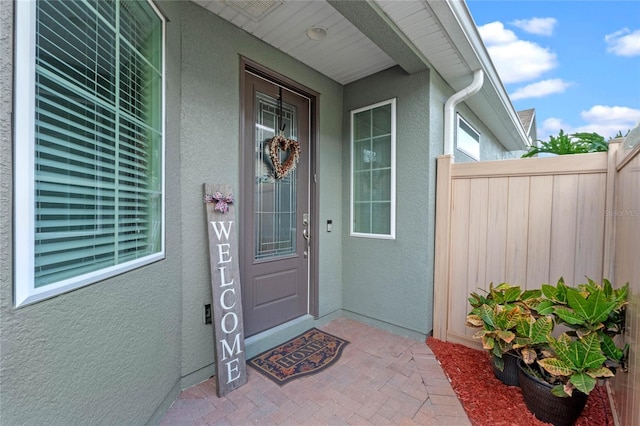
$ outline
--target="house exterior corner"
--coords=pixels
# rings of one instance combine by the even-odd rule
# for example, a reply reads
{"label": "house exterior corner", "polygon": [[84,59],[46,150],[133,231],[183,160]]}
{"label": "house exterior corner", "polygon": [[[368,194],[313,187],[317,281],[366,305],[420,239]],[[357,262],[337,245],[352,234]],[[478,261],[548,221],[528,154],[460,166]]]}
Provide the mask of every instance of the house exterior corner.
{"label": "house exterior corner", "polygon": [[[84,423],[125,424],[156,423],[181,389],[215,375],[213,329],[204,320],[204,306],[212,302],[206,216],[202,193],[203,182],[232,185],[241,239],[244,231],[241,200],[251,165],[246,164],[244,133],[245,99],[241,89],[247,62],[273,76],[269,83],[294,92],[312,103],[310,138],[313,148],[309,177],[311,189],[311,246],[304,254],[312,257],[310,309],[304,315],[247,338],[247,357],[340,315],[351,316],[422,340],[433,328],[433,279],[436,158],[443,153],[443,107],[454,91],[438,73],[427,67],[411,74],[398,65],[342,85],[191,1],[159,1],[150,4],[164,23],[163,53],[163,160],[164,231],[163,252],[154,261],[98,280],[87,285],[27,303],[16,303],[15,296],[20,257],[15,250],[16,239],[25,238],[14,222],[23,212],[13,208],[22,194],[15,193],[19,165],[13,153],[24,140],[16,140],[16,87],[23,82],[22,65],[17,63],[15,38],[23,22],[16,14],[16,2],[0,2],[0,229],[0,334],[2,341],[0,364],[0,409],[2,423]],[[372,134],[359,139],[351,137],[355,111],[368,111],[375,104],[383,114],[394,108],[394,187],[382,196],[370,188],[362,192],[394,205],[388,230],[362,229],[362,210],[356,226],[352,215],[354,170],[363,174],[393,169],[386,163],[377,170],[372,164],[383,157],[381,149],[358,150],[361,169],[353,169],[353,147],[368,137],[372,147],[389,135]],[[510,155],[490,129],[467,104],[461,104],[456,112],[478,133],[480,160],[501,159]],[[473,161],[463,152],[455,151],[460,161]],[[374,211],[377,200],[360,200]]]}

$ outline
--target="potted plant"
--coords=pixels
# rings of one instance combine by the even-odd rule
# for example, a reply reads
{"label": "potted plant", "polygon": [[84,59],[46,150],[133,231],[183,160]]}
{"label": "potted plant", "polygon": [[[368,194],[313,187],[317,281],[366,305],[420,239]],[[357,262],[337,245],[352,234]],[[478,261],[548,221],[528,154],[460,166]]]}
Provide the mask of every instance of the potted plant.
{"label": "potted plant", "polygon": [[[470,293],[469,302],[473,308],[467,316],[466,321],[467,326],[479,329],[472,337],[481,339],[483,348],[488,350],[491,355],[494,374],[500,380],[507,385],[518,386],[517,360],[519,356],[518,350],[526,350],[537,342],[536,337],[531,337],[538,331],[537,327],[547,320],[537,321],[532,314],[531,305],[537,305],[541,296],[541,290],[530,290],[522,291],[519,286],[503,283],[495,287],[491,283],[487,294]],[[535,328],[536,332],[531,331]]]}
{"label": "potted plant", "polygon": [[519,381],[527,407],[541,420],[558,426],[573,424],[583,410],[588,394],[595,388],[598,379],[605,379],[613,376],[624,360],[626,348],[619,348],[614,341],[615,335],[622,332],[625,305],[628,293],[628,284],[619,289],[613,289],[608,281],[604,280],[602,286],[589,279],[587,284],[582,284],[575,288],[567,286],[561,278],[556,286],[542,285],[542,292],[545,297],[535,308],[539,314],[553,315],[558,323],[568,327],[568,331],[555,338],[549,333],[547,337],[547,345],[536,348],[533,357],[525,359],[520,363]]}
{"label": "potted plant", "polygon": [[603,353],[607,358],[607,368],[617,368],[624,360],[624,353],[628,347],[618,348],[614,340],[615,336],[619,335],[623,332],[625,314],[624,310],[627,303],[629,288],[629,283],[618,289],[614,289],[609,281],[604,278],[602,286],[587,277],[587,284],[581,284],[576,288],[566,286],[561,278],[556,286],[542,285],[542,291],[547,300],[543,312],[551,310],[561,323],[572,329],[568,334],[575,337],[580,337],[596,332],[600,341]]}

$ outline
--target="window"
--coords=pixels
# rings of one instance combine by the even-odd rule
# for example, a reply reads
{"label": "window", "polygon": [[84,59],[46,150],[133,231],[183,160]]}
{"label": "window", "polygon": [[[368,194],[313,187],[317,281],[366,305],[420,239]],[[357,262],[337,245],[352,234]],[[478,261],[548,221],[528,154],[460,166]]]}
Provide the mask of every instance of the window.
{"label": "window", "polygon": [[387,101],[352,111],[351,118],[351,235],[376,238],[395,238],[395,145],[396,140],[395,99]]}
{"label": "window", "polygon": [[475,130],[463,119],[458,115],[457,135],[456,133],[457,141],[457,149],[461,151],[476,160],[480,161],[480,134]]}
{"label": "window", "polygon": [[164,258],[164,21],[153,4],[145,1],[89,0],[59,1],[16,1],[15,146],[16,193],[15,202],[15,305],[19,306],[53,296]]}

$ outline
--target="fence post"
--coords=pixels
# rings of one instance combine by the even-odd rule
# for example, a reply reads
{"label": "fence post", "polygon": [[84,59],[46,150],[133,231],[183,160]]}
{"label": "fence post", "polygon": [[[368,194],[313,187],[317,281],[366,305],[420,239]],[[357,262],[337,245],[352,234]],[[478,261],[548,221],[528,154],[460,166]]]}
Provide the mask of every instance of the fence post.
{"label": "fence post", "polygon": [[453,162],[452,155],[438,156],[437,162],[436,177],[436,207],[435,230],[435,253],[434,276],[433,335],[437,339],[447,341],[450,271],[450,227],[451,205],[451,169]]}
{"label": "fence post", "polygon": [[607,159],[606,183],[605,202],[604,235],[604,239],[602,273],[603,277],[615,282],[614,272],[615,268],[614,255],[615,257],[615,224],[616,218],[615,214],[611,214],[615,208],[615,191],[617,172],[617,152],[623,139],[617,139],[611,141],[608,146]]}

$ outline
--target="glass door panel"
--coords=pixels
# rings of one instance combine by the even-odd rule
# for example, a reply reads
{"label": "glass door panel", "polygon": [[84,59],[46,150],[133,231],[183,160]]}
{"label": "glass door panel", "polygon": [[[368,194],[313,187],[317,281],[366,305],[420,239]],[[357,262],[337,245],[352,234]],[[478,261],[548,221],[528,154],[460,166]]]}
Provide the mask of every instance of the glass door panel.
{"label": "glass door panel", "polygon": [[[255,107],[255,149],[257,157],[255,172],[255,183],[254,188],[255,200],[254,209],[255,227],[255,260],[262,260],[295,254],[297,249],[296,245],[297,237],[296,220],[297,214],[297,168],[281,179],[276,179],[273,172],[274,168],[268,153],[268,143],[279,132],[278,127],[284,126],[284,137],[297,140],[297,111],[295,106],[282,102],[282,114],[278,106],[278,99],[256,91]],[[291,153],[280,150],[280,162],[283,164]],[[278,120],[281,114],[282,120]]]}

